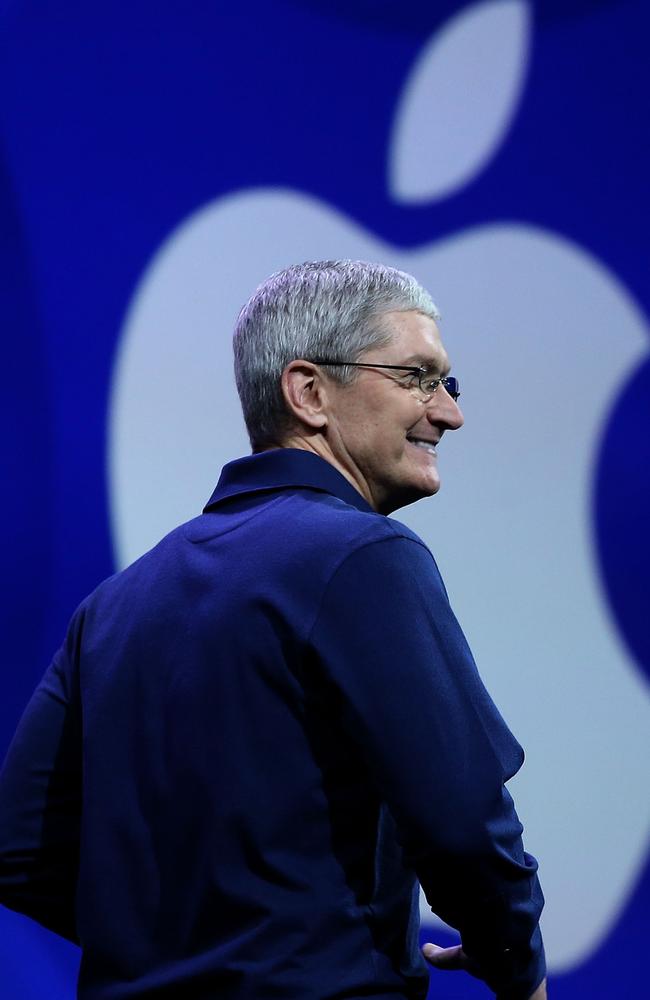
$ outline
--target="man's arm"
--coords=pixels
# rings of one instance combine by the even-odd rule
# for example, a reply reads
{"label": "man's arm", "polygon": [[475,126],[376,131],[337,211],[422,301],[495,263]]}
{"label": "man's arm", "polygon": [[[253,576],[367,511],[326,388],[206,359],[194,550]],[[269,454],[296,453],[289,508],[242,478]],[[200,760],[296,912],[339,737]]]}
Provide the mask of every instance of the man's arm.
{"label": "man's arm", "polygon": [[397,536],[362,546],[339,566],[327,589],[310,639],[329,681],[339,690],[343,723],[357,742],[377,785],[395,819],[406,858],[418,876],[432,909],[460,932],[464,949],[479,974],[502,1000],[528,1000],[545,975],[544,953],[538,922],[544,899],[536,876],[537,862],[522,849],[521,826],[504,783],[520,769],[524,753],[506,726],[481,681],[465,639],[452,612],[432,556],[421,542]]}
{"label": "man's arm", "polygon": [[23,714],[0,774],[0,903],[33,918],[47,928],[76,943],[75,896],[78,867],[81,789],[81,723],[78,697],[72,688],[70,659],[74,656],[76,631],[74,620],[65,643],[58,652]]}

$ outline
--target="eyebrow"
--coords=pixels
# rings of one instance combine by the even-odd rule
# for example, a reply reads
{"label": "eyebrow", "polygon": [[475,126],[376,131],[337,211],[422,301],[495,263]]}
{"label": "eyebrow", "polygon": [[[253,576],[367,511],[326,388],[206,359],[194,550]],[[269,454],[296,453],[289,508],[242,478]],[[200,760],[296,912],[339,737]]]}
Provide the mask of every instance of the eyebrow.
{"label": "eyebrow", "polygon": [[432,371],[438,373],[443,377],[446,377],[451,371],[451,364],[446,364],[441,367],[439,360],[436,360],[419,355],[413,355],[406,359],[406,364],[411,365],[423,366]]}

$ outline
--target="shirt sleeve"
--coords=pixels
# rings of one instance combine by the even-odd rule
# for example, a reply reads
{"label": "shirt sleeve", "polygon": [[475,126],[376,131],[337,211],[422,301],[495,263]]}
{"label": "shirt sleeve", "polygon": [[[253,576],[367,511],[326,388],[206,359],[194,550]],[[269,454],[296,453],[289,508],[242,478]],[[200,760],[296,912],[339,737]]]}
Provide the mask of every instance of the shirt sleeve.
{"label": "shirt sleeve", "polygon": [[65,642],[57,653],[26,708],[9,749],[0,774],[0,903],[37,921],[47,928],[77,944],[75,898],[78,868],[81,806],[81,725],[78,693],[75,689],[73,667],[79,622],[73,620]]}
{"label": "shirt sleeve", "polygon": [[336,689],[343,725],[357,743],[380,793],[394,816],[406,860],[416,872],[432,910],[460,932],[464,950],[475,964],[476,972],[502,1000],[526,1000],[545,976],[544,950],[538,923],[544,900],[536,874],[537,861],[523,850],[521,824],[504,783],[520,769],[524,755],[483,685],[468,646],[451,608],[433,557],[424,544],[407,537],[397,536],[365,545],[346,558],[328,583],[311,636],[313,651],[327,682]]}

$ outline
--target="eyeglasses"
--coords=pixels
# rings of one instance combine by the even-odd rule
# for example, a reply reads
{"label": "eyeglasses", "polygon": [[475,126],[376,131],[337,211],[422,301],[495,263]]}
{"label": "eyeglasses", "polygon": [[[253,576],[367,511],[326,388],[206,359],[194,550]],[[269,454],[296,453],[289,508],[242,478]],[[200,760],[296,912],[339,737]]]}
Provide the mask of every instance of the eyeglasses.
{"label": "eyeglasses", "polygon": [[315,359],[312,363],[336,367],[355,367],[385,369],[410,373],[411,381],[404,387],[409,388],[417,388],[424,398],[425,402],[429,400],[435,392],[439,385],[442,385],[455,402],[460,396],[459,381],[455,376],[433,377],[429,369],[425,366],[418,367],[367,363],[359,363],[325,360],[327,359]]}

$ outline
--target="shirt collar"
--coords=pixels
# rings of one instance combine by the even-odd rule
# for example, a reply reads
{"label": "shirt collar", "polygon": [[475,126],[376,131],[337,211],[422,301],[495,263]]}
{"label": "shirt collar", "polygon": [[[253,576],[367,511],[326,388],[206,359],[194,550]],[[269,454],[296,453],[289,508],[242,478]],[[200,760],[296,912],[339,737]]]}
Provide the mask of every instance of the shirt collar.
{"label": "shirt collar", "polygon": [[255,454],[230,462],[224,466],[215,490],[204,508],[204,513],[214,509],[217,504],[230,497],[265,491],[275,491],[288,488],[306,488],[328,493],[365,512],[375,512],[366,500],[333,465],[314,453],[292,448],[281,448]]}

